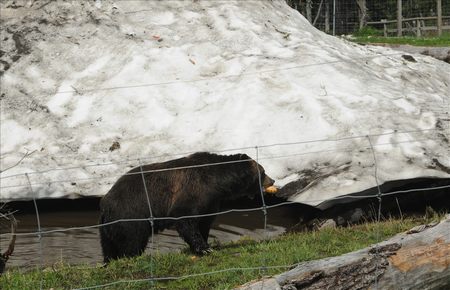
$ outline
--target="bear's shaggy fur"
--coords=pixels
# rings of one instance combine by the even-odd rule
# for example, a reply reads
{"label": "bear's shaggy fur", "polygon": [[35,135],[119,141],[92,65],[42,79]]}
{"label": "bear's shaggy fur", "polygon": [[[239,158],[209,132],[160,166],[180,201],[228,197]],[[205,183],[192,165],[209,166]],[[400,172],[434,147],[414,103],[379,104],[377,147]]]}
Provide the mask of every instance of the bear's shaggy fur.
{"label": "bear's shaggy fur", "polygon": [[[263,167],[246,155],[240,154],[227,156],[208,153],[196,153],[186,157],[165,162],[146,165],[134,168],[120,178],[103,198],[100,203],[101,216],[100,224],[108,224],[100,227],[101,244],[105,263],[123,257],[130,257],[140,255],[144,252],[152,231],[150,219],[151,215],[156,218],[192,216],[219,212],[221,201],[235,199],[247,196],[252,198],[261,194],[261,185],[265,188],[275,183],[270,177],[266,176]],[[206,217],[160,220],[153,220],[153,232],[156,233],[173,226],[195,254],[203,254],[209,252],[210,248],[207,242],[211,225],[215,216]],[[116,221],[122,219],[149,219],[144,221]],[[149,208],[148,201],[152,206]]]}

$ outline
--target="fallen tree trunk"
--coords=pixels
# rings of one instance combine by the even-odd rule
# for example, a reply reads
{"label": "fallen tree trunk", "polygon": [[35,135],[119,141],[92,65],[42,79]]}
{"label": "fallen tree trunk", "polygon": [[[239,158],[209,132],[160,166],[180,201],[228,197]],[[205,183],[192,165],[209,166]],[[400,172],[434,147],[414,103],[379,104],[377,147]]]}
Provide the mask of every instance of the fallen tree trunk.
{"label": "fallen tree trunk", "polygon": [[273,277],[248,283],[236,289],[242,290],[270,289],[293,290],[300,289],[305,290],[334,289],[334,290],[349,289],[450,289],[450,214],[445,219],[437,223],[416,227],[409,231],[398,235],[388,240],[364,249],[339,256],[301,263],[292,270]]}

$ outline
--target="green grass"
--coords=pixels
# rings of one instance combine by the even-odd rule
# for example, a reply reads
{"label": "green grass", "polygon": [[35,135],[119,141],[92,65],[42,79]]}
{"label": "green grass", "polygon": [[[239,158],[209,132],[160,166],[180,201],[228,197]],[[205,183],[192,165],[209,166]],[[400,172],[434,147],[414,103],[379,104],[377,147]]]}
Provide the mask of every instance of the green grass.
{"label": "green grass", "polygon": [[[201,257],[194,257],[187,252],[183,253],[158,254],[153,256],[143,256],[132,259],[124,259],[113,262],[106,267],[98,267],[58,265],[41,270],[24,271],[19,269],[14,269],[7,272],[0,278],[0,289],[39,289],[42,285],[42,289],[68,289],[86,287],[123,281],[130,281],[113,284],[103,289],[227,289],[264,276],[277,274],[286,271],[288,267],[270,268],[271,267],[290,265],[304,261],[339,255],[363,248],[420,224],[427,222],[424,218],[417,219],[390,220],[377,224],[371,223],[345,228],[328,229],[320,231],[290,234],[285,235],[269,241],[257,242],[245,239],[235,243],[217,246],[215,252],[207,256]],[[132,282],[131,280],[147,279],[153,271],[154,277],[180,277],[188,275],[194,275],[180,280],[159,281],[152,284],[148,281]],[[249,268],[259,267],[265,265],[269,267],[265,270]],[[209,275],[201,275],[206,272],[217,272]]]}
{"label": "green grass", "polygon": [[382,31],[369,27],[365,27],[360,30],[354,33],[350,39],[351,41],[359,43],[380,43],[391,44],[421,46],[442,46],[440,47],[450,46],[450,33],[444,33],[439,37],[416,37],[412,36],[396,37],[384,37]]}
{"label": "green grass", "polygon": [[382,36],[383,34],[383,32],[374,28],[366,26],[367,27],[364,27],[354,33],[353,34],[354,37],[367,37]]}

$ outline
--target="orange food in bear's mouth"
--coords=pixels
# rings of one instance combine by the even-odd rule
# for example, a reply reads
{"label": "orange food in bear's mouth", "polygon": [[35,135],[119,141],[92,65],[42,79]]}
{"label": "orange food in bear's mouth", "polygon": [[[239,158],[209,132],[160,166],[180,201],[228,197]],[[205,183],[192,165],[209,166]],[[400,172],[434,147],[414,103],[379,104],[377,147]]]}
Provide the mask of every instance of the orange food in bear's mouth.
{"label": "orange food in bear's mouth", "polygon": [[267,187],[263,190],[267,193],[273,194],[276,193],[278,190],[279,189],[274,186],[271,186]]}

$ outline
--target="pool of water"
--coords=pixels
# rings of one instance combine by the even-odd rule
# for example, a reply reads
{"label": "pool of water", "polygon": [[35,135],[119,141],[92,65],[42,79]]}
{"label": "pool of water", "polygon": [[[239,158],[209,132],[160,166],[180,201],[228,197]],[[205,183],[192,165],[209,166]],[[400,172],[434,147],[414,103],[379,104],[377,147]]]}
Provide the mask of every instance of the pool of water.
{"label": "pool of water", "polygon": [[[39,216],[42,231],[57,231],[50,233],[45,233],[40,237],[36,234],[17,235],[14,253],[8,262],[7,267],[33,268],[40,266],[49,266],[59,263],[94,265],[102,262],[102,258],[98,228],[97,227],[99,213],[96,209],[60,211],[54,209],[47,212],[40,212]],[[213,224],[210,234],[209,243],[216,241],[223,243],[238,240],[244,236],[257,240],[273,237],[284,233],[286,229],[299,221],[293,214],[287,214],[288,210],[284,207],[269,209],[267,216],[267,225],[265,229],[264,215],[262,211],[244,212],[233,212],[218,216]],[[152,251],[163,252],[178,251],[187,247],[175,230],[167,229],[153,238],[153,244],[149,241],[146,252]],[[18,234],[34,233],[38,231],[36,214],[31,212],[20,214],[20,212],[15,214],[18,224]],[[9,236],[2,236],[1,241],[2,252],[6,248]],[[2,228],[2,233],[9,232],[5,224]],[[84,227],[81,229],[68,229],[74,227]]]}

